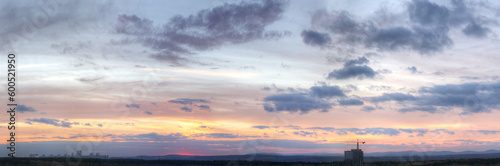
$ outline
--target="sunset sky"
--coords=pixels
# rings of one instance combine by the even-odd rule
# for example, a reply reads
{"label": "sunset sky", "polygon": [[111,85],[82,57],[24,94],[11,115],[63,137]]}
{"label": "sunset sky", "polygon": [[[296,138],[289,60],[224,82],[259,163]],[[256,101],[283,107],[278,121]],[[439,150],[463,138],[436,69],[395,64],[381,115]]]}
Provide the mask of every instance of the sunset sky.
{"label": "sunset sky", "polygon": [[[498,124],[500,116],[500,40],[500,3],[496,1],[371,1],[366,0],[260,1],[200,0],[176,1],[82,1],[44,0],[40,1],[1,1],[0,49],[6,62],[9,52],[17,55],[17,81],[16,156],[60,154],[74,153],[78,150],[115,156],[185,154],[194,155],[219,155],[261,153],[297,154],[302,153],[339,153],[355,147],[356,138],[367,143],[361,147],[365,153],[393,151],[482,151],[492,149],[500,150],[500,128]],[[2,138],[8,139],[8,114],[4,112],[0,121]],[[6,157],[9,150],[4,148],[0,154]],[[7,103],[5,92],[0,99]],[[2,89],[8,89],[5,81]]]}

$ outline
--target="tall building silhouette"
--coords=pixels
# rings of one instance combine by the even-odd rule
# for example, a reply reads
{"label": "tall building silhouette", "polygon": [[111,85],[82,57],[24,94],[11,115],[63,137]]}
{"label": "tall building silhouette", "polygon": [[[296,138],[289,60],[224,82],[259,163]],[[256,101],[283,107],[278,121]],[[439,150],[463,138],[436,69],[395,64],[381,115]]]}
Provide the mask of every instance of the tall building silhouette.
{"label": "tall building silhouette", "polygon": [[[344,154],[344,162],[346,166],[363,166],[364,160],[363,152],[360,148],[359,150],[359,141],[357,141],[357,149],[351,149],[351,151],[345,151]],[[366,142],[362,142],[363,144]]]}

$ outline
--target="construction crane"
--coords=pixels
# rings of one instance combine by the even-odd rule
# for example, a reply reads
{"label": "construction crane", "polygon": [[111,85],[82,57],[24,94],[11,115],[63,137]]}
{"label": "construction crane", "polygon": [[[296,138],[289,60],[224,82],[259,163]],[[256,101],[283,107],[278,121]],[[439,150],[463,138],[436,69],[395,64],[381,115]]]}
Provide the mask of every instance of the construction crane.
{"label": "construction crane", "polygon": [[[359,150],[359,143],[360,143],[358,138],[357,141],[357,150]],[[365,144],[365,142],[362,142],[362,144]]]}

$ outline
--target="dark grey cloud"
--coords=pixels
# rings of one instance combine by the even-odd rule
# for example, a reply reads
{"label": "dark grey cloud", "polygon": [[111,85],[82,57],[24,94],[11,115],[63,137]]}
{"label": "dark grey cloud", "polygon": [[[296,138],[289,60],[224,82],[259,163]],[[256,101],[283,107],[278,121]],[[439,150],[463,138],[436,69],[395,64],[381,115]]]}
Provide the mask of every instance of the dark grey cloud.
{"label": "dark grey cloud", "polygon": [[102,127],[104,126],[101,124],[97,124],[97,126]]}
{"label": "dark grey cloud", "polygon": [[0,46],[1,50],[10,50],[15,51],[30,45],[23,44],[35,38],[50,38],[49,36],[65,33],[80,34],[84,30],[90,30],[94,32],[103,32],[103,19],[114,13],[108,9],[114,4],[112,2],[96,1],[64,1],[48,0],[50,1],[24,2],[0,2],[2,13],[0,13],[0,22],[10,22],[6,24],[0,29],[0,36],[4,36],[0,40]]}
{"label": "dark grey cloud", "polygon": [[[289,93],[280,93],[267,96],[262,100],[266,103],[263,104],[264,110],[271,112],[278,112],[285,111],[295,113],[293,112],[298,112],[301,114],[307,113],[312,110],[318,110],[322,112],[327,112],[334,106],[334,102],[328,100],[335,98],[342,98],[346,96],[343,90],[339,86],[335,85],[329,85],[323,84],[319,85],[313,86],[307,90],[305,89],[298,89],[288,88]],[[280,92],[285,90],[281,90]]]}
{"label": "dark grey cloud", "polygon": [[153,113],[149,111],[145,111],[143,112],[149,115],[152,115]]}
{"label": "dark grey cloud", "polygon": [[238,44],[260,39],[276,39],[288,33],[273,31],[266,31],[265,28],[269,25],[280,19],[283,12],[287,4],[285,1],[273,0],[263,1],[241,2],[237,4],[227,4],[209,9],[202,10],[194,14],[187,16],[182,16],[178,15],[170,18],[169,22],[160,26],[155,26],[151,20],[138,17],[134,15],[120,15],[115,29],[117,33],[135,37],[136,41],[156,51],[151,57],[161,61],[165,61],[175,65],[182,65],[183,61],[187,61],[187,57],[195,51],[201,51],[213,49],[228,44]]}
{"label": "dark grey cloud", "polygon": [[126,108],[140,108],[140,105],[138,104],[132,103],[134,104],[126,104]]}
{"label": "dark grey cloud", "polygon": [[355,78],[359,79],[372,78],[378,73],[375,71],[370,67],[366,65],[361,65],[369,63],[368,59],[364,57],[361,57],[357,59],[350,60],[344,63],[344,67],[333,71],[328,74],[327,79],[339,79],[337,80]]}
{"label": "dark grey cloud", "polygon": [[21,113],[28,112],[37,112],[37,110],[32,107],[27,106],[25,105],[19,104],[18,106],[17,104],[16,111],[17,111]]}
{"label": "dark grey cloud", "polygon": [[422,25],[435,26],[445,26],[447,23],[450,13],[446,7],[438,5],[427,0],[413,0],[412,3],[409,3],[408,8],[408,13],[411,21]]}
{"label": "dark grey cloud", "polygon": [[462,31],[465,35],[474,37],[479,38],[483,38],[487,36],[487,35],[490,31],[490,29],[473,21],[471,21]]}
{"label": "dark grey cloud", "polygon": [[115,28],[115,30],[117,33],[133,35],[147,35],[153,33],[154,29],[153,21],[152,21],[148,19],[142,19],[138,17],[135,15],[119,15],[118,18],[118,22]]}
{"label": "dark grey cloud", "polygon": [[385,93],[380,96],[364,98],[369,101],[376,102],[396,101],[405,106],[399,110],[400,112],[423,111],[433,113],[439,112],[440,108],[444,108],[443,111],[450,107],[455,107],[463,109],[462,115],[470,115],[474,113],[487,113],[492,111],[490,110],[499,108],[500,98],[500,82],[496,82],[492,83],[472,83],[454,84],[436,85],[429,87],[422,87],[418,89],[419,95],[414,95],[398,93]]}
{"label": "dark grey cloud", "polygon": [[310,92],[313,96],[321,98],[340,97],[344,97],[345,95],[343,91],[344,90],[341,90],[339,86],[335,86],[324,85],[320,86],[313,86],[310,88]]}
{"label": "dark grey cloud", "polygon": [[421,87],[418,92],[431,94],[446,95],[475,95],[476,91],[477,86],[478,88],[479,83],[466,83],[462,84],[451,84],[441,85],[437,85],[430,87]]}
{"label": "dark grey cloud", "polygon": [[352,66],[356,65],[360,65],[369,63],[369,60],[365,57],[361,57],[357,59],[350,60],[344,63],[344,67]]}
{"label": "dark grey cloud", "polygon": [[332,104],[320,98],[316,98],[305,93],[284,93],[282,94],[276,94],[265,97],[263,101],[268,102],[264,104],[264,109],[269,112],[278,112],[283,111],[294,112],[298,112],[302,114],[307,113],[312,110],[327,110],[332,108]]}
{"label": "dark grey cloud", "polygon": [[315,46],[322,46],[327,44],[331,42],[331,39],[328,33],[322,33],[312,30],[303,30],[301,34],[304,43]]}
{"label": "dark grey cloud", "polygon": [[356,99],[341,99],[340,101],[339,99],[339,104],[344,106],[353,105],[363,105],[364,103],[363,101]]}
{"label": "dark grey cloud", "polygon": [[355,78],[359,79],[372,78],[376,75],[376,73],[371,67],[364,65],[360,66],[351,66],[333,71],[329,73],[327,78],[330,79],[334,79],[332,78],[339,79],[344,79]]}
{"label": "dark grey cloud", "polygon": [[40,123],[47,124],[59,127],[71,128],[73,124],[80,124],[77,122],[73,122],[61,121],[57,119],[45,118],[33,118],[35,119],[28,118],[27,121],[32,123],[35,122]]}
{"label": "dark grey cloud", "polygon": [[252,126],[252,128],[262,129],[266,129],[270,127],[268,126]]}
{"label": "dark grey cloud", "polygon": [[[333,44],[327,46],[339,48],[344,47],[353,48],[357,46],[361,46],[367,48],[374,48],[384,51],[411,50],[423,54],[432,54],[443,51],[446,48],[453,46],[453,41],[449,35],[449,30],[463,28],[462,31],[465,35],[473,37],[483,38],[493,31],[488,27],[492,25],[493,19],[475,12],[483,6],[470,3],[466,3],[460,0],[452,0],[451,5],[445,6],[434,3],[427,0],[414,0],[406,3],[407,9],[401,14],[391,13],[387,11],[373,14],[371,17],[358,19],[351,14],[345,11],[336,11],[328,12],[321,10],[313,14],[312,19],[312,25],[316,30],[325,32],[322,36],[330,36]],[[409,22],[409,25],[393,24],[387,22],[387,15],[394,15],[398,22]],[[303,39],[306,44],[310,44],[310,40],[306,40],[307,36],[303,35]]]}
{"label": "dark grey cloud", "polygon": [[185,106],[183,107],[180,108],[180,109],[186,112],[192,112],[192,109]]}

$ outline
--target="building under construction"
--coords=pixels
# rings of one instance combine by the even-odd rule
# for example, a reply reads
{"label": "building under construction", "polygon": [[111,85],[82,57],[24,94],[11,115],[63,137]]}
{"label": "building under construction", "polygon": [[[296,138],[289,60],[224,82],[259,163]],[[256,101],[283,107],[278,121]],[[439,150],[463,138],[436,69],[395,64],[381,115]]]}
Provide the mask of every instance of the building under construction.
{"label": "building under construction", "polygon": [[[357,148],[355,149],[351,149],[351,151],[345,151],[344,154],[344,162],[346,166],[363,166],[364,160],[363,152],[360,148],[359,150],[359,141],[357,141]],[[366,142],[362,142],[363,144]]]}

